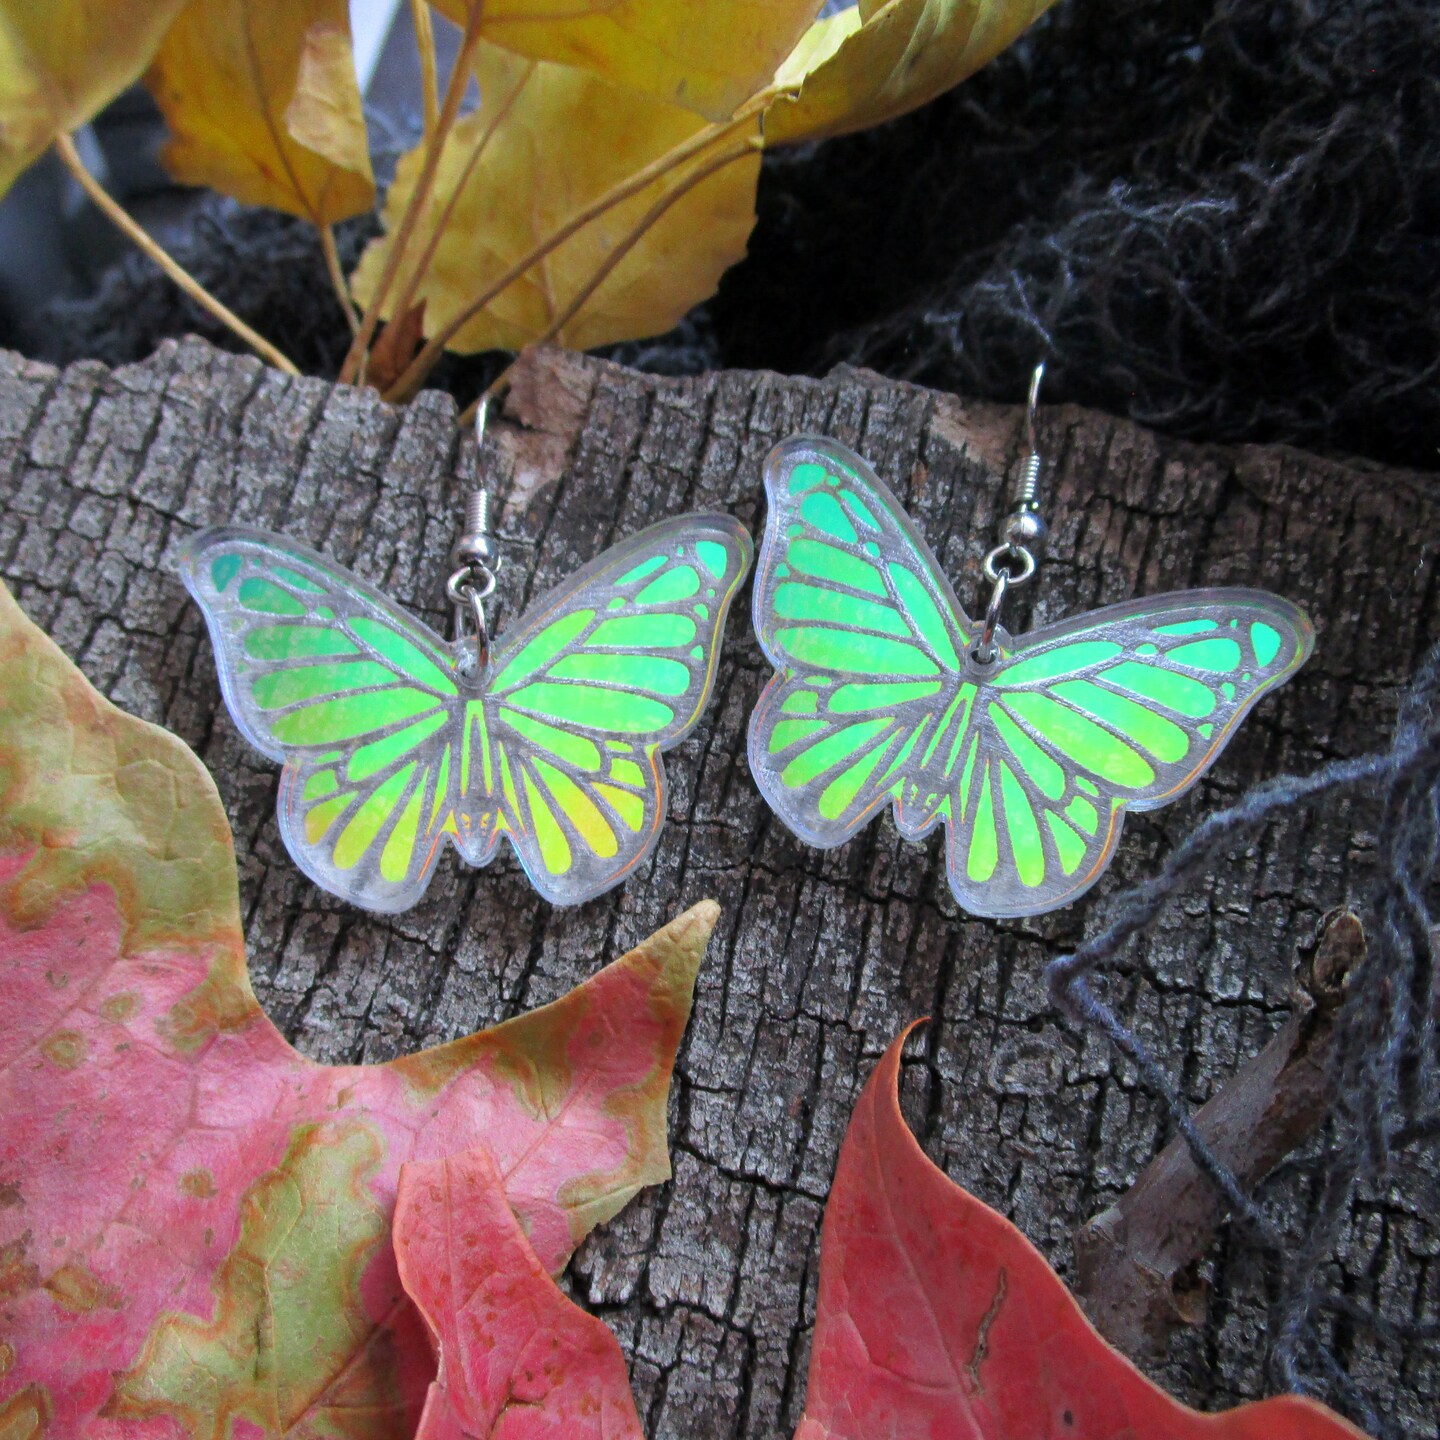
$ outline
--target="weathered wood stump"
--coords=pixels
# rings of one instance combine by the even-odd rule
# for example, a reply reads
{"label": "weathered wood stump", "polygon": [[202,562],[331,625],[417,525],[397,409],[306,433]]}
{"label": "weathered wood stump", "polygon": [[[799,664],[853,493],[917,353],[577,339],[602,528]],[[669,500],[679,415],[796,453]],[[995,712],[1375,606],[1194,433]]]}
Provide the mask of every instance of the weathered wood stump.
{"label": "weathered wood stump", "polygon": [[[944,878],[939,840],[911,847],[883,820],[837,852],[808,851],[770,816],[746,774],[745,722],[768,673],[742,603],[732,620],[711,710],[669,761],[672,812],[655,857],[623,888],[573,911],[541,903],[508,858],[477,874],[446,858],[423,904],[398,918],[375,918],[333,901],[303,880],[282,849],[274,817],[276,770],[241,742],[223,709],[204,629],[170,565],[175,544],[194,527],[227,519],[276,528],[328,552],[439,625],[445,561],[474,457],[447,398],[428,394],[401,412],[367,394],[285,376],[191,340],[123,371],[83,363],[61,372],[10,356],[0,368],[0,575],[103,692],[191,742],[213,771],[234,825],[256,991],[288,1036],[322,1060],[376,1059],[461,1034],[555,997],[695,900],[713,894],[724,906],[677,1075],[671,1116],[675,1183],[647,1193],[580,1251],[570,1275],[576,1294],[619,1332],[649,1435],[771,1437],[790,1433],[802,1404],[823,1202],[852,1103],[876,1056],[910,1017],[934,1016],[906,1073],[906,1108],[929,1151],[952,1175],[1014,1219],[1067,1274],[1072,1230],[1117,1197],[1168,1136],[1164,1114],[1098,1035],[1076,1033],[1049,1009],[1041,967],[1094,925],[1108,893],[1147,873],[1195,820],[1259,778],[1374,747],[1391,723],[1395,690],[1440,631],[1440,489],[1433,479],[1282,450],[1193,446],[1065,406],[1041,413],[1053,536],[1040,582],[1019,594],[1014,627],[1135,595],[1213,583],[1261,584],[1307,605],[1320,631],[1316,656],[1295,681],[1259,708],[1208,779],[1177,806],[1129,821],[1114,869],[1081,905],[1034,921],[991,923],[958,913]],[[504,544],[500,620],[625,532],[684,509],[720,507],[760,527],[762,457],[786,433],[820,430],[862,450],[908,504],[972,607],[1019,446],[1017,414],[850,372],[819,381],[734,372],[677,382],[553,353],[526,363],[486,446]],[[1273,827],[1177,903],[1110,986],[1111,996],[1197,1104],[1285,1021],[1296,955],[1324,912],[1354,896],[1364,877],[1373,811],[1358,798]],[[1213,1289],[1206,1323],[1181,1335],[1153,1374],[1191,1402],[1214,1406],[1259,1392],[1266,1288],[1239,1237],[1224,1236],[1205,1274]],[[1401,1317],[1435,1313],[1434,1176],[1414,1167],[1362,1200],[1339,1261],[1351,1292]],[[1342,1335],[1343,1359],[1427,1433],[1440,1406],[1440,1367],[1398,1345]],[[1303,1168],[1269,1183],[1276,1214],[1298,1234],[1313,1196]]]}

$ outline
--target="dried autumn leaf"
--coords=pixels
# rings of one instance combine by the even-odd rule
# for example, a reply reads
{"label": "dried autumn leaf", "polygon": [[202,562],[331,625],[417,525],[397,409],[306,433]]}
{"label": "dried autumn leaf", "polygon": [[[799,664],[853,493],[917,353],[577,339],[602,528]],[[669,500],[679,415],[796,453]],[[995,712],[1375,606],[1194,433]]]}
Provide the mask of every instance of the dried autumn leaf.
{"label": "dried autumn leaf", "polygon": [[462,27],[477,10],[481,36],[523,56],[581,67],[604,78],[714,119],[724,119],[768,81],[783,58],[793,49],[821,7],[822,0],[691,0],[679,6],[672,0],[434,0],[438,9]]}
{"label": "dried autumn leaf", "polygon": [[140,76],[185,0],[151,0],[138,6],[131,0],[0,0],[0,196],[8,190],[20,173],[44,152],[55,136],[81,126]]}
{"label": "dried autumn leaf", "polygon": [[1206,1416],[1167,1396],[1097,1334],[1059,1278],[1017,1228],[958,1186],[930,1162],[909,1130],[899,1109],[897,1083],[905,1032],[885,1053],[857,1103],[841,1153],[824,1221],[818,1303],[805,1412],[795,1440],[872,1440],[879,1435],[921,1436],[931,1440],[1011,1440],[1024,1436],[1065,1436],[1080,1440],[1130,1440],[1137,1435],[1192,1440],[1358,1440],[1363,1434],[1316,1401],[1285,1395]]}
{"label": "dried autumn leaf", "polygon": [[[456,126],[445,147],[428,207],[401,264],[397,296],[437,226],[442,236],[416,293],[427,302],[426,330],[437,335],[478,295],[585,206],[704,128],[697,116],[571,67],[519,59],[497,46],[480,44],[474,65],[484,103]],[[713,291],[725,269],[743,255],[752,224],[760,157],[751,152],[699,183],[664,213],[554,338],[570,348],[581,349],[663,332]],[[704,156],[676,175],[656,180],[570,237],[469,320],[446,344],[452,350],[518,349],[539,338],[660,197],[706,161]],[[387,228],[393,233],[414,191],[423,157],[418,149],[401,160],[384,208]],[[369,245],[353,278],[354,293],[368,306],[392,244],[388,234]]]}
{"label": "dried autumn leaf", "polygon": [[770,104],[765,119],[766,142],[771,145],[818,139],[866,128],[919,107],[968,77],[1011,43],[1055,0],[861,0],[861,4],[818,21],[777,73],[777,83],[794,88]]}
{"label": "dried autumn leaf", "polygon": [[261,1011],[247,981],[231,836],[206,770],[178,739],[121,713],[97,695],[0,587],[0,1185],[0,1436],[30,1436],[44,1419],[57,1435],[345,1435],[355,1440],[410,1434],[436,1367],[421,1320],[403,1293],[388,1232],[400,1165],[486,1144],[541,1265],[558,1270],[579,1238],[668,1170],[664,1125],[669,1078],[698,963],[717,911],[703,903],[553,1005],[466,1039],[379,1066],[320,1066],[295,1053]]}
{"label": "dried autumn leaf", "polygon": [[347,0],[191,0],[166,36],[145,78],[174,136],[162,154],[169,172],[184,183],[208,186],[249,204],[268,206],[326,225],[368,210],[375,198],[361,97],[354,67]]}
{"label": "dried autumn leaf", "polygon": [[526,1434],[545,1433],[576,1440],[643,1440],[618,1342],[602,1321],[585,1313],[559,1290],[527,1239],[508,1202],[503,1181],[487,1149],[479,1148],[440,1160],[412,1162],[401,1170],[393,1236],[402,1283],[429,1325],[440,1356],[439,1373],[428,1396],[415,1440],[492,1440],[503,1415],[522,1416]]}

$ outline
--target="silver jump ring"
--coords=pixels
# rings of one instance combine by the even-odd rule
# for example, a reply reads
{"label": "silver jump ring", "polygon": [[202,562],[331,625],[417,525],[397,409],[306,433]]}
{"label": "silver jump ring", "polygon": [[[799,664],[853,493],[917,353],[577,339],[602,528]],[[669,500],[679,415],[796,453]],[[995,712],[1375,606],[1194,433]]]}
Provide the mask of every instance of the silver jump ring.
{"label": "silver jump ring", "polygon": [[[467,564],[456,570],[446,581],[446,593],[452,604],[458,607],[488,598],[494,591],[497,583],[495,574],[486,566]],[[477,577],[481,584],[475,584]]]}
{"label": "silver jump ring", "polygon": [[496,589],[496,576],[484,565],[465,565],[456,570],[447,580],[445,588],[455,610],[456,640],[464,639],[465,617],[468,610],[475,641],[475,662],[482,670],[488,661],[489,639],[483,601]]}
{"label": "silver jump ring", "polygon": [[[983,571],[987,579],[996,584],[1003,578],[1009,586],[1018,587],[1029,581],[1036,572],[1036,561],[1032,552],[1023,546],[1019,546],[1006,542],[996,547],[987,554],[983,563]],[[1022,565],[1018,573],[1011,573],[1008,566],[1002,571],[996,566],[1001,557],[1018,559]]]}
{"label": "silver jump ring", "polygon": [[973,652],[973,658],[983,666],[992,663],[996,656],[996,648],[994,644],[994,635],[998,626],[1007,590],[1012,582],[1007,571],[1000,570],[994,575],[994,586],[979,640]]}

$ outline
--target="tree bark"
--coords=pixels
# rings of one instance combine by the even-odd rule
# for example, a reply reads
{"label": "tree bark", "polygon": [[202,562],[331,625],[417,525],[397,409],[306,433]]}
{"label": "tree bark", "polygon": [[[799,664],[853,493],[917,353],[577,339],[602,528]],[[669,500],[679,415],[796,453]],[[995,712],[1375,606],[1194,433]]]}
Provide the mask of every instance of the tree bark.
{"label": "tree bark", "polygon": [[[1041,970],[1096,924],[1108,894],[1148,873],[1190,825],[1258,779],[1374,747],[1393,720],[1395,691],[1440,632],[1440,489],[1433,478],[1277,449],[1182,444],[1071,406],[1041,411],[1042,501],[1053,530],[1040,580],[1017,595],[1013,629],[1135,595],[1209,584],[1262,585],[1306,605],[1320,634],[1310,665],[1255,713],[1207,779],[1175,806],[1129,820],[1113,869],[1081,904],[1035,920],[990,923],[958,913],[944,877],[940,843],[905,845],[885,818],[836,852],[809,851],[769,814],[746,773],[745,722],[768,673],[742,604],[732,618],[711,709],[670,757],[671,813],[654,858],[623,887],[576,910],[541,903],[511,859],[473,873],[448,856],[415,911],[377,918],[335,902],[302,879],[282,849],[275,822],[276,769],[242,743],[222,707],[204,626],[173,571],[174,546],[196,526],[229,520],[275,528],[327,552],[440,626],[441,586],[474,456],[447,398],[427,393],[406,409],[186,341],[122,371],[82,363],[62,372],[10,356],[0,366],[0,572],[21,603],[116,703],[185,737],[214,772],[235,830],[255,989],[302,1050],[321,1060],[377,1059],[453,1037],[554,998],[703,895],[723,906],[676,1077],[671,1115],[675,1182],[648,1192],[580,1250],[569,1277],[578,1298],[613,1324],[625,1348],[647,1433],[655,1437],[787,1436],[802,1407],[823,1203],[852,1103],[878,1055],[909,1018],[933,1015],[905,1075],[905,1107],[926,1147],[954,1178],[1008,1215],[1068,1274],[1073,1230],[1117,1199],[1170,1136],[1162,1109],[1096,1033],[1079,1033],[1051,1012]],[[772,443],[799,429],[830,434],[863,451],[907,504],[972,610],[1020,446],[1018,413],[845,371],[821,381],[732,372],[677,382],[553,352],[525,362],[486,447],[502,551],[499,627],[537,593],[628,532],[686,508],[732,510],[757,533],[764,519],[759,466]],[[1189,1099],[1201,1104],[1287,1021],[1296,955],[1329,910],[1361,894],[1376,815],[1360,796],[1274,825],[1175,903],[1107,990]],[[1267,1276],[1238,1235],[1223,1231],[1201,1272],[1212,1298],[1204,1326],[1182,1331],[1150,1373],[1190,1402],[1214,1407],[1260,1393]],[[1362,1199],[1338,1260],[1347,1289],[1401,1319],[1436,1313],[1435,1176],[1414,1162]],[[1342,1361],[1427,1434],[1440,1407],[1437,1361],[1349,1330],[1338,1337]],[[1305,1168],[1289,1166],[1266,1184],[1277,1221],[1298,1237],[1313,1199]]]}
{"label": "tree bark", "polygon": [[[1184,1135],[1174,1137],[1118,1200],[1075,1232],[1075,1292],[1098,1329],[1115,1345],[1136,1359],[1164,1355],[1171,1332],[1180,1324],[1203,1324],[1208,1304],[1207,1285],[1196,1280],[1196,1268],[1208,1257],[1225,1198],[1199,1166]],[[1326,917],[1313,956],[1301,962],[1291,1015],[1260,1052],[1231,1073],[1192,1118],[1215,1159],[1229,1170],[1246,1193],[1315,1133],[1329,1116],[1335,1099],[1332,1067],[1336,1025],[1350,976],[1358,972],[1366,954],[1363,929],[1354,913],[1341,909]]]}

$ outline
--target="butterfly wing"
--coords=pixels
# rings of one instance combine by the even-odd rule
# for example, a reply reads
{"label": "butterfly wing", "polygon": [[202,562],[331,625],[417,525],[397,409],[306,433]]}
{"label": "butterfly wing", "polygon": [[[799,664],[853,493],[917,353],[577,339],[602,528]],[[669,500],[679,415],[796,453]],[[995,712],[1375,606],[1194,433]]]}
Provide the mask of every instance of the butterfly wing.
{"label": "butterfly wing", "polygon": [[[1314,632],[1303,610],[1272,594],[1242,588],[1180,593],[1113,606],[1022,637],[1002,649],[1002,658],[975,683],[965,683],[970,719],[957,743],[948,832],[948,873],[958,901],[973,913],[1000,917],[1038,913],[1072,901],[1092,885],[1114,854],[1125,809],[1151,810],[1177,797],[1208,769],[1250,708],[1267,692],[1291,677],[1312,651]],[[939,783],[932,773],[919,784]]]}
{"label": "butterfly wing", "polygon": [[535,605],[495,649],[486,684],[487,750],[481,761],[503,799],[506,831],[537,890],[555,904],[580,903],[622,881],[651,851],[666,810],[664,768],[658,756],[688,734],[710,697],[728,607],[751,564],[752,546],[745,528],[729,516],[697,514],[664,520],[607,551]]}
{"label": "butterfly wing", "polygon": [[1251,705],[1301,666],[1314,644],[1310,622],[1296,606],[1263,592],[1236,589],[1184,593],[1116,606],[1013,640],[1001,633],[1001,659],[982,667],[969,656],[973,630],[928,546],[891,493],[858,456],[832,441],[799,438],[779,445],[765,467],[769,512],[755,591],[755,625],[776,672],[751,718],[751,772],[777,814],[806,842],[826,848],[846,841],[889,801],[902,835],[915,840],[946,821],[948,874],[956,897],[971,912],[998,917],[1037,913],[1074,900],[1094,882],[1114,852],[1124,808],[1151,809],[1177,796],[1211,764]]}
{"label": "butterfly wing", "polygon": [[892,493],[859,456],[832,440],[796,436],[775,448],[765,466],[768,514],[754,597],[754,621],[763,649],[776,670],[752,717],[748,744],[752,774],[774,810],[807,844],[832,847],[852,837],[887,800],[895,802],[897,823],[908,838],[920,838],[943,817],[943,791],[906,785],[906,777],[943,767],[962,725],[961,678],[970,629],[938,561]]}
{"label": "butterfly wing", "polygon": [[319,885],[367,909],[393,912],[413,905],[423,892],[455,804],[469,721],[479,708],[467,698],[451,647],[356,576],[305,547],[264,531],[225,526],[200,532],[182,548],[180,573],[204,614],[215,650],[222,691],[239,729],[255,747],[283,764],[279,807],[280,831],[297,865]]}

